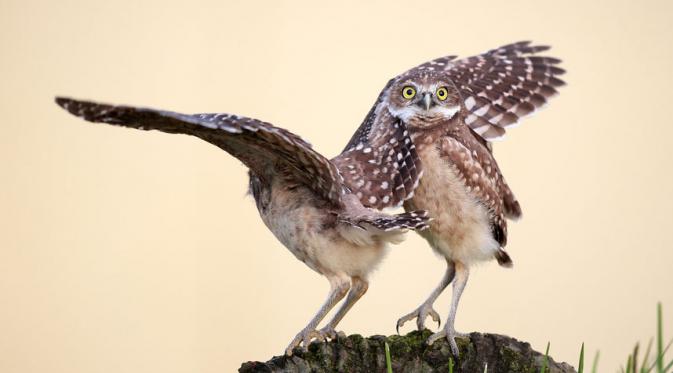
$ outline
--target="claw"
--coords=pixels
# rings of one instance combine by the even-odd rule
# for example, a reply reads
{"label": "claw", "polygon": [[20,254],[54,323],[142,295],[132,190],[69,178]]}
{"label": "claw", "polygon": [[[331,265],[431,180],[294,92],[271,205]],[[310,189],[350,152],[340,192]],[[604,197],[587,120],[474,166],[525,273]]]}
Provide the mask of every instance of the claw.
{"label": "claw", "polygon": [[459,349],[455,340],[456,337],[466,337],[467,334],[457,332],[451,328],[446,327],[438,332],[430,336],[426,342],[427,345],[429,346],[439,339],[446,338],[448,342],[451,349],[452,353],[455,357],[459,357]]}
{"label": "claw", "polygon": [[436,327],[440,328],[441,326],[441,319],[439,315],[435,310],[431,308],[429,312],[429,314],[433,320],[433,321],[437,322],[438,326]]}
{"label": "claw", "polygon": [[336,339],[339,336],[344,336],[345,338],[345,333],[335,331],[333,327],[329,325],[323,327],[318,333],[321,335],[322,339],[326,341],[329,339],[334,340],[332,339]]}
{"label": "claw", "polygon": [[438,313],[429,305],[423,304],[415,310],[399,319],[396,326],[397,333],[399,334],[399,328],[403,326],[406,322],[416,318],[417,324],[417,329],[422,331],[425,327],[425,319],[429,316],[436,322],[438,323],[438,329],[441,325],[441,319]]}
{"label": "claw", "polygon": [[308,346],[313,339],[321,339],[325,340],[324,336],[319,332],[314,329],[312,330],[307,330],[305,329],[298,333],[285,350],[285,354],[288,356],[292,355],[296,347],[300,347],[306,350]]}

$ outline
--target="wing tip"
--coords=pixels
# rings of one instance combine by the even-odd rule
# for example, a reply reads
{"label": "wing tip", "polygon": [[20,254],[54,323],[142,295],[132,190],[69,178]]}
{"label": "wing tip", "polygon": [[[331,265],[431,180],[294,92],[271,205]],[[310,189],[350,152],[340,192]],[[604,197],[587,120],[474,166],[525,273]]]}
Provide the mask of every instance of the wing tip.
{"label": "wing tip", "polygon": [[59,96],[55,96],[54,101],[57,105],[67,110],[69,105],[74,101],[74,100],[67,97]]}

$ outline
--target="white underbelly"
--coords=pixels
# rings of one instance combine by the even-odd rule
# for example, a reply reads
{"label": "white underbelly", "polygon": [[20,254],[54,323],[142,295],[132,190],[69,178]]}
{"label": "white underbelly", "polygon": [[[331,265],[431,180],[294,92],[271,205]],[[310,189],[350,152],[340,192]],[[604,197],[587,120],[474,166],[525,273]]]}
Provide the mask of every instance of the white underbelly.
{"label": "white underbelly", "polygon": [[430,228],[420,233],[430,244],[436,252],[453,261],[469,264],[481,261],[493,259],[499,245],[492,236],[488,210],[469,193],[460,179],[454,172],[451,165],[446,160],[442,159],[436,149],[424,149],[421,155],[424,166],[424,174],[412,198],[407,205],[408,209],[424,209],[428,211],[433,219],[430,224]]}
{"label": "white underbelly", "polygon": [[283,245],[298,259],[315,271],[324,275],[344,275],[366,278],[368,273],[376,267],[382,260],[385,254],[385,244],[377,240],[371,244],[365,245],[359,245],[344,239],[340,231],[332,227],[324,227],[326,212],[315,207],[309,202],[310,198],[302,198],[306,203],[300,204],[292,203],[298,199],[292,196],[280,195],[276,192],[265,214],[261,214],[262,220]]}

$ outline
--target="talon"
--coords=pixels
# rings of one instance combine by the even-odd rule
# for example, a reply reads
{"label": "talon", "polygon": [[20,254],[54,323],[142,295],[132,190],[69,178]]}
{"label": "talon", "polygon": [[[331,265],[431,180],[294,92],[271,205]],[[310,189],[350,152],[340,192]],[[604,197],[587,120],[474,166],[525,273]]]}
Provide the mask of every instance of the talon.
{"label": "talon", "polygon": [[292,356],[295,348],[299,347],[306,350],[313,339],[324,339],[320,332],[313,330],[303,330],[299,333],[298,333],[285,350],[285,354],[288,356]]}
{"label": "talon", "polygon": [[441,319],[439,315],[435,310],[431,308],[430,311],[430,315],[433,320],[433,321],[437,322],[438,326],[436,327],[440,328],[441,326]]}
{"label": "talon", "polygon": [[324,327],[318,332],[323,340],[326,341],[329,339],[335,339],[336,337],[336,333],[333,328],[328,325]]}
{"label": "talon", "polygon": [[437,340],[444,338],[448,341],[450,349],[451,349],[452,353],[455,357],[459,357],[459,349],[455,340],[455,336],[462,336],[466,335],[462,333],[458,333],[450,328],[445,327],[444,329],[430,336],[426,342],[428,346],[432,345]]}
{"label": "talon", "polygon": [[415,310],[399,319],[397,323],[397,331],[399,335],[399,328],[404,325],[407,321],[411,320],[416,319],[417,329],[420,330],[425,330],[425,320],[429,315],[434,321],[438,323],[438,327],[442,326],[441,325],[441,319],[438,313],[429,305],[423,304]]}

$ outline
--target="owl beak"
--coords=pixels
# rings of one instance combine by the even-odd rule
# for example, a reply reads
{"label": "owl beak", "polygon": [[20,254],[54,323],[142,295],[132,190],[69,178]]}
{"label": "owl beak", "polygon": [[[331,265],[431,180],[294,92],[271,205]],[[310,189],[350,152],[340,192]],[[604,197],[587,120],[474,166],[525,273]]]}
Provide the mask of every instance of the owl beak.
{"label": "owl beak", "polygon": [[425,110],[429,110],[432,105],[432,98],[430,93],[425,93],[422,100],[422,103],[425,109]]}

